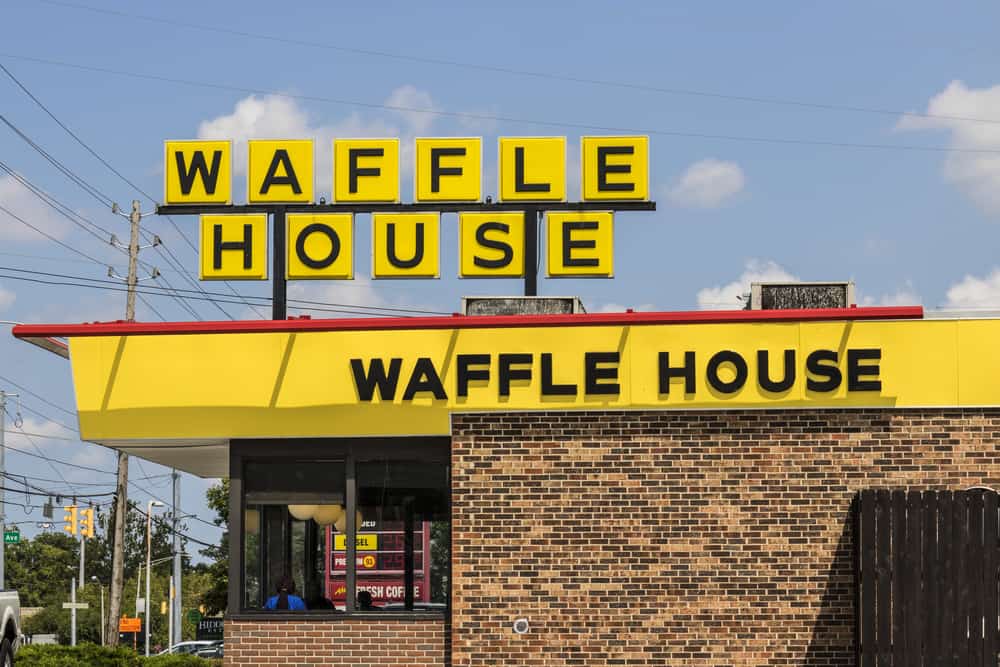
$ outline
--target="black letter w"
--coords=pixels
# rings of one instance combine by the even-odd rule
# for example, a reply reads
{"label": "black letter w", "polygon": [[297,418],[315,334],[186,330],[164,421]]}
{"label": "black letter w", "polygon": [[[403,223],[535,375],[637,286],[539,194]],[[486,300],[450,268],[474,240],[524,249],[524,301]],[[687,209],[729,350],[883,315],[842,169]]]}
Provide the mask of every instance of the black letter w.
{"label": "black letter w", "polygon": [[196,174],[199,174],[207,195],[213,195],[216,189],[222,155],[222,151],[213,151],[212,164],[210,170],[206,163],[204,151],[195,151],[192,156],[190,167],[186,167],[184,163],[184,154],[180,151],[176,151],[175,157],[182,194],[189,195],[193,186]]}
{"label": "black letter w", "polygon": [[367,374],[361,359],[351,359],[350,361],[356,387],[360,401],[372,401],[376,387],[378,388],[381,400],[393,400],[398,383],[402,362],[402,358],[391,358],[387,375],[382,358],[371,359]]}

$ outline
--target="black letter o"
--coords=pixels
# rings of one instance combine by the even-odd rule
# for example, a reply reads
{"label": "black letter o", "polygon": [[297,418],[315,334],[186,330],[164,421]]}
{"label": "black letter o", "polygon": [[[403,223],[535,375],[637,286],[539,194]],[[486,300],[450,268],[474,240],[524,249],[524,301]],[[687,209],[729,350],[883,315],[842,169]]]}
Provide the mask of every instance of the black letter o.
{"label": "black letter o", "polygon": [[[338,258],[341,248],[341,243],[339,237],[334,229],[325,224],[319,223],[313,223],[304,227],[298,235],[296,241],[296,253],[299,260],[306,266],[313,269],[321,269],[329,267]],[[306,255],[305,246],[306,239],[312,234],[317,232],[325,234],[331,242],[331,250],[327,257],[317,260]]]}
{"label": "black letter o", "polygon": [[[706,373],[709,384],[716,390],[722,393],[735,393],[743,387],[748,377],[748,368],[745,360],[737,353],[729,350],[719,352],[712,356],[707,365]],[[719,367],[725,363],[731,363],[736,371],[733,381],[725,382],[718,376]]]}

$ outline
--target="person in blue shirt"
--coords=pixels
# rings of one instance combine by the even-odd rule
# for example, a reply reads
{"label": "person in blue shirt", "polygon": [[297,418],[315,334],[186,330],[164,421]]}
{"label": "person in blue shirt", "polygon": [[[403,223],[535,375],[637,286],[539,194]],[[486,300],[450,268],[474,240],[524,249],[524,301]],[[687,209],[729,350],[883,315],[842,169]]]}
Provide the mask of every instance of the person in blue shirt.
{"label": "person in blue shirt", "polygon": [[282,577],[277,586],[277,595],[269,598],[264,608],[270,610],[280,610],[301,611],[308,610],[302,598],[295,595],[295,585],[291,577],[286,575]]}

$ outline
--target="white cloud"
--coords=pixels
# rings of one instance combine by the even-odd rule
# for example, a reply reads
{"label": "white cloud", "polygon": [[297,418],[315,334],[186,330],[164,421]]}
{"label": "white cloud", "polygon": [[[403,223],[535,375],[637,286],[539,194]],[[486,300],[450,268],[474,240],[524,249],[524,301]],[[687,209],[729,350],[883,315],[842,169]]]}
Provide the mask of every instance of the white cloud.
{"label": "white cloud", "polygon": [[1000,269],[995,269],[983,279],[968,275],[961,281],[952,286],[947,292],[947,299],[946,308],[1000,308]]}
{"label": "white cloud", "polygon": [[39,419],[29,416],[24,416],[21,425],[19,429],[34,436],[39,436],[43,438],[55,437],[56,438],[72,438],[76,436],[75,432],[47,419]]}
{"label": "white cloud", "polygon": [[922,303],[922,299],[916,291],[911,283],[907,282],[905,285],[893,293],[883,294],[878,297],[867,295],[859,296],[858,300],[861,306],[907,306],[918,305]]}
{"label": "white cloud", "polygon": [[611,302],[601,305],[593,312],[602,313],[619,313],[626,312],[626,310],[630,309],[636,312],[650,312],[656,310],[656,306],[650,303],[646,303],[630,306]]}
{"label": "white cloud", "polygon": [[13,291],[5,289],[0,285],[0,312],[4,311],[12,305],[16,299],[16,295]]}
{"label": "white cloud", "polygon": [[737,163],[710,158],[696,162],[688,167],[675,185],[666,191],[666,197],[676,205],[694,208],[716,208],[742,191],[745,186],[745,178],[743,170]]}
{"label": "white cloud", "polygon": [[[289,284],[289,299],[317,302],[313,304],[299,303],[289,303],[288,311],[320,317],[334,318],[373,315],[387,317],[410,314],[415,316],[447,313],[455,310],[438,304],[408,300],[406,295],[395,298],[395,293],[405,288],[392,286],[363,276],[359,276],[350,281],[299,281]],[[310,307],[350,311],[354,312],[338,312],[306,310]],[[369,311],[358,306],[381,309],[377,311]],[[394,293],[392,298],[385,295],[390,292]],[[254,317],[248,312],[247,317]]]}
{"label": "white cloud", "polygon": [[419,90],[415,86],[408,84],[394,89],[384,104],[388,106],[397,108],[397,112],[404,118],[415,134],[421,134],[429,130],[435,119],[435,114],[426,112],[437,111],[429,93]]}
{"label": "white cloud", "polygon": [[323,123],[318,121],[294,99],[280,95],[250,96],[237,102],[232,112],[202,122],[198,129],[198,137],[204,139],[230,139],[234,141],[234,173],[244,176],[246,169],[246,143],[248,139],[274,138],[283,139],[313,138],[315,145],[315,173],[317,193],[329,193],[332,185],[332,139],[337,138],[365,138],[400,137],[400,166],[403,183],[413,171],[413,138],[428,131],[435,119],[433,114],[408,111],[403,109],[436,109],[430,94],[411,85],[405,85],[392,90],[385,102],[387,106],[401,108],[396,111],[387,111],[384,117],[353,113],[333,123]]}
{"label": "white cloud", "polygon": [[[0,178],[0,204],[19,217],[57,238],[64,238],[69,228],[69,222],[60,216],[11,176],[3,174]],[[6,215],[0,212],[0,240],[11,241],[34,241],[47,242],[44,236]]]}
{"label": "white cloud", "polygon": [[[316,304],[290,303],[289,310],[296,310],[297,305],[304,308],[314,305],[318,308],[324,308],[352,310],[351,306],[383,307],[390,306],[389,301],[376,291],[375,286],[369,278],[357,277],[353,280],[310,283],[306,281],[300,281],[289,284],[288,299],[317,302]],[[322,312],[304,310],[306,314],[333,318],[351,316],[350,313]]]}
{"label": "white cloud", "polygon": [[745,308],[745,303],[738,298],[749,294],[751,282],[762,282],[797,281],[797,277],[791,274],[775,262],[770,260],[749,259],[746,264],[743,273],[734,281],[724,285],[709,287],[699,290],[697,294],[697,300],[699,308],[707,310],[717,310],[740,309]]}
{"label": "white cloud", "polygon": [[[1000,85],[982,89],[969,88],[961,81],[955,80],[929,101],[926,113],[935,117],[904,115],[897,121],[896,129],[906,131],[943,129],[950,131],[950,146],[955,149],[994,150],[1000,145],[1000,124],[993,122],[976,122],[968,118],[993,119],[1000,118]],[[1000,215],[1000,154],[994,153],[952,152],[945,158],[944,177],[967,195],[985,212]]]}

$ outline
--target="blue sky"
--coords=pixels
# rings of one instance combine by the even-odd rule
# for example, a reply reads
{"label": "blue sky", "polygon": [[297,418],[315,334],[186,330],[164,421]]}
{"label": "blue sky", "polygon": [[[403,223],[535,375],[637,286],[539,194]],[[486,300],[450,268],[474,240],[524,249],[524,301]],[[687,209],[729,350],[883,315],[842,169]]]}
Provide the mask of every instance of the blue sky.
{"label": "blue sky", "polygon": [[[659,211],[617,216],[615,280],[541,280],[540,293],[580,295],[590,311],[628,307],[669,310],[732,306],[753,279],[855,280],[864,303],[921,303],[930,308],[1000,308],[1000,86],[1000,46],[994,38],[1000,7],[990,3],[608,2],[540,3],[352,3],[109,3],[87,5],[7,0],[0,30],[0,61],[58,117],[124,175],[155,197],[162,196],[162,141],[203,136],[317,138],[317,193],[329,195],[328,139],[335,136],[401,136],[406,147],[414,136],[484,136],[486,173],[495,174],[497,136],[566,134],[573,155],[581,134],[618,134],[583,127],[610,127],[650,134],[651,185]],[[10,267],[105,279],[108,263],[124,274],[123,255],[56,214],[14,180],[0,173],[0,205],[101,262],[91,262],[0,214],[0,275],[11,275]],[[352,283],[294,284],[291,295],[326,302],[453,311],[462,295],[519,293],[518,281],[457,280],[455,219],[444,217],[441,281],[368,281],[369,220],[357,219],[355,252],[359,279]],[[0,74],[0,113],[93,187],[123,205],[140,196],[67,135],[6,77]],[[0,319],[41,322],[109,320],[124,316],[122,293],[41,285],[0,277]],[[5,126],[0,126],[0,161],[89,220],[125,238],[128,225],[50,165]],[[74,404],[67,363],[0,336],[0,374],[68,409]],[[112,471],[114,457],[101,447],[74,443],[69,416],[25,394],[22,404],[53,419],[25,412],[25,430],[60,438],[34,438],[47,456]],[[173,286],[191,287],[177,269],[195,273],[198,259],[169,223],[151,216],[142,223],[171,249],[142,252]],[[66,489],[64,482],[110,482],[113,477],[8,452],[8,470],[58,483],[36,482],[48,489]],[[202,497],[207,481],[184,476],[185,509],[207,516]],[[166,320],[189,320],[193,316],[168,297],[149,300]],[[31,534],[39,514],[12,508],[8,515]],[[187,304],[206,320],[222,317],[213,305],[192,300]],[[266,294],[266,284],[235,284],[243,294]],[[191,535],[215,538],[213,528],[191,522]],[[246,306],[223,305],[234,318],[254,317]],[[174,219],[193,241],[197,219]],[[161,467],[146,462],[132,474],[163,474]],[[24,436],[12,435],[10,445],[35,452]],[[445,113],[398,112],[377,104]],[[139,319],[160,318],[140,303]],[[404,168],[403,191],[409,192],[411,173]],[[168,485],[145,490],[166,497]]]}

